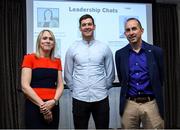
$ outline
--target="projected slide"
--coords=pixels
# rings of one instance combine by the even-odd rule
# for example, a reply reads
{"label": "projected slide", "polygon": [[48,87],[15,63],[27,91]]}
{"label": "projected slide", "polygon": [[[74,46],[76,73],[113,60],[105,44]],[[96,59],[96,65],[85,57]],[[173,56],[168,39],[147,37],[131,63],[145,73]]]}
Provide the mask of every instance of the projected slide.
{"label": "projected slide", "polygon": [[[101,2],[79,1],[33,1],[33,8],[32,13],[27,14],[27,16],[31,14],[33,20],[31,24],[33,23],[33,32],[32,37],[33,40],[30,44],[34,43],[32,48],[35,52],[35,44],[38,33],[43,29],[49,29],[53,31],[55,35],[57,42],[56,56],[61,58],[64,67],[65,54],[67,50],[72,43],[76,40],[81,39],[81,33],[79,30],[79,17],[85,14],[89,14],[93,16],[95,21],[96,26],[95,35],[95,39],[99,40],[103,42],[109,46],[115,55],[115,51],[123,47],[129,43],[124,36],[124,23],[126,19],[130,17],[134,17],[138,18],[141,22],[144,29],[143,39],[148,42],[152,43],[152,21],[151,17],[152,12],[150,4],[121,3],[113,2]],[[33,50],[28,50],[29,54]],[[28,36],[31,36],[30,31]]]}

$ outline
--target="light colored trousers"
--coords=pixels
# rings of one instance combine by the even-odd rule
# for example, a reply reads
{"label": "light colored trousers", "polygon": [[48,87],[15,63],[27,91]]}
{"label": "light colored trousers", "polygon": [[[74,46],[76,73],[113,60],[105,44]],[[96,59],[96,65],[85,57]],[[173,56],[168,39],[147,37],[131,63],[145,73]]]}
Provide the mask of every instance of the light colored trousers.
{"label": "light colored trousers", "polygon": [[153,100],[149,102],[143,103],[137,103],[128,99],[127,100],[127,101],[124,112],[122,118],[122,128],[125,129],[138,129],[142,127],[142,128],[147,129],[156,129],[154,128],[163,129],[164,127],[164,121],[161,117],[159,113],[158,107],[156,101],[157,100]]}

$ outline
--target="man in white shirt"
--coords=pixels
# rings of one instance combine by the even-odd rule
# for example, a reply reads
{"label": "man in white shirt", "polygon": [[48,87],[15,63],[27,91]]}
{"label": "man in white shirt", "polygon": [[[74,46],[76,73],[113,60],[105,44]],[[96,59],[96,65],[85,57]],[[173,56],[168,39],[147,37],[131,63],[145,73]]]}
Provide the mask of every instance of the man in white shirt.
{"label": "man in white shirt", "polygon": [[112,88],[112,83],[115,77],[115,73],[112,53],[110,49],[107,45],[100,42],[94,39],[94,34],[95,26],[93,17],[88,14],[84,14],[79,20],[79,27],[82,34],[82,40],[74,42],[68,50],[66,54],[65,63],[65,80],[68,86],[72,92],[73,102],[73,113],[74,125],[75,129],[87,129],[90,116],[92,114],[97,129],[109,129],[109,110],[108,89]]}

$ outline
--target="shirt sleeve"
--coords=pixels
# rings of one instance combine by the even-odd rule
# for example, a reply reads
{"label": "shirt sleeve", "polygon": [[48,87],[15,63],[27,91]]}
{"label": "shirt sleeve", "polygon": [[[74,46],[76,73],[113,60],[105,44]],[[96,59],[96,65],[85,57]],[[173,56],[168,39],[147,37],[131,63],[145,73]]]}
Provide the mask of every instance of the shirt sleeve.
{"label": "shirt sleeve", "polygon": [[106,75],[107,89],[110,89],[112,86],[112,84],[115,78],[115,72],[114,63],[113,56],[112,52],[108,46],[107,46],[106,50],[105,54],[106,52],[105,63],[105,67]]}
{"label": "shirt sleeve", "polygon": [[57,59],[58,65],[58,70],[61,71],[62,71],[62,63],[60,58]]}
{"label": "shirt sleeve", "polygon": [[72,92],[73,89],[73,77],[74,63],[72,62],[74,62],[72,54],[72,51],[70,47],[66,53],[65,59],[64,72],[64,79],[66,83],[66,84]]}
{"label": "shirt sleeve", "polygon": [[27,67],[28,68],[32,68],[33,66],[33,64],[32,59],[33,61],[32,57],[33,59],[32,55],[28,55],[30,54],[26,55],[25,55],[21,66],[22,68]]}

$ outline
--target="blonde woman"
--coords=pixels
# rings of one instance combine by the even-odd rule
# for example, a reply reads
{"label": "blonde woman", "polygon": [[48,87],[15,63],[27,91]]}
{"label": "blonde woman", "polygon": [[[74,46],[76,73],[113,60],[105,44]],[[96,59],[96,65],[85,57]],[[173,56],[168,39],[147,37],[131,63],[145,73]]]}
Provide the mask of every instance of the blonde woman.
{"label": "blonde woman", "polygon": [[61,96],[64,88],[63,84],[62,75],[62,70],[61,61],[59,58],[55,58],[54,56],[55,46],[56,44],[54,34],[49,30],[42,30],[39,34],[37,38],[36,47],[36,53],[29,54],[25,55],[23,60],[22,67],[21,81],[22,89],[27,98],[26,101],[26,128],[36,128],[43,129],[47,128],[50,129],[54,128],[58,128],[59,120],[59,99]]}

